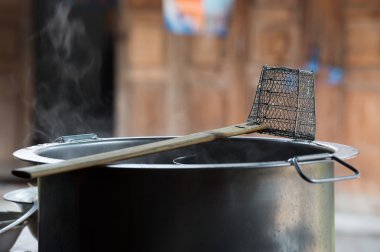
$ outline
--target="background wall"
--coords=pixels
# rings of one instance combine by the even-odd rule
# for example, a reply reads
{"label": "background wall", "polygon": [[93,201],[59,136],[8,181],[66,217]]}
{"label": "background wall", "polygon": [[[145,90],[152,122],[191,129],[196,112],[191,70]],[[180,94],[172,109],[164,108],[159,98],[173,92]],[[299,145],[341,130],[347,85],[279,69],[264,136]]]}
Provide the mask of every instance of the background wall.
{"label": "background wall", "polygon": [[[32,2],[29,0],[1,0],[0,5],[0,104],[0,167],[10,167],[13,163],[12,154],[13,151],[29,143],[32,133],[31,112],[31,98],[33,87],[33,68],[32,49],[33,45],[30,41],[30,36],[32,36],[31,15],[31,7]],[[8,173],[10,169],[0,169],[0,174]]]}

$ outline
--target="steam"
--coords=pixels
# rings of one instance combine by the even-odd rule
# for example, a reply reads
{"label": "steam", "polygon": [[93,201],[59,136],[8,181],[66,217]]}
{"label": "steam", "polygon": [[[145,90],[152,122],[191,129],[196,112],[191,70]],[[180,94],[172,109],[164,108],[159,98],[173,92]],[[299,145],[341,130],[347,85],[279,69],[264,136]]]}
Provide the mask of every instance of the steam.
{"label": "steam", "polygon": [[[43,31],[46,35],[56,53],[52,57],[52,61],[59,66],[59,70],[62,78],[66,78],[75,82],[78,83],[91,69],[100,67],[99,66],[100,59],[98,53],[92,54],[95,51],[91,48],[91,44],[87,39],[85,26],[81,20],[69,20],[69,16],[71,9],[71,5],[62,3],[59,3],[56,7],[54,14]],[[79,49],[86,55],[82,55],[83,58],[79,65],[73,61],[74,46]],[[90,56],[89,52],[92,52]]]}
{"label": "steam", "polygon": [[54,8],[51,16],[47,21],[45,27],[41,30],[39,39],[40,43],[40,54],[37,74],[38,76],[38,83],[36,91],[39,98],[36,105],[36,111],[35,115],[36,123],[36,141],[49,142],[62,135],[68,135],[90,133],[100,133],[108,122],[98,117],[96,113],[103,108],[103,102],[100,96],[102,91],[100,83],[101,55],[100,51],[91,42],[86,31],[86,27],[82,20],[73,18],[71,14],[72,10],[72,6],[65,2],[59,2]]}

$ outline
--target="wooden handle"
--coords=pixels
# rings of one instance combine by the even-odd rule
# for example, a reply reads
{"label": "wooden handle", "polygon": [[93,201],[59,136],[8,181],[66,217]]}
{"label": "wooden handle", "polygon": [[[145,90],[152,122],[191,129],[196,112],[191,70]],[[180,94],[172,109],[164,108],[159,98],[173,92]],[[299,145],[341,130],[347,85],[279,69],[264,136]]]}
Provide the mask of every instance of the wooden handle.
{"label": "wooden handle", "polygon": [[184,136],[156,142],[136,146],[102,153],[82,157],[71,159],[56,163],[38,165],[22,168],[15,169],[11,172],[16,176],[24,178],[32,178],[46,176],[80,169],[103,165],[109,164],[114,162],[142,156],[187,146],[200,143],[212,141],[216,139],[250,133],[263,130],[269,127],[266,125],[249,125],[245,123],[235,125],[203,132],[196,133]]}

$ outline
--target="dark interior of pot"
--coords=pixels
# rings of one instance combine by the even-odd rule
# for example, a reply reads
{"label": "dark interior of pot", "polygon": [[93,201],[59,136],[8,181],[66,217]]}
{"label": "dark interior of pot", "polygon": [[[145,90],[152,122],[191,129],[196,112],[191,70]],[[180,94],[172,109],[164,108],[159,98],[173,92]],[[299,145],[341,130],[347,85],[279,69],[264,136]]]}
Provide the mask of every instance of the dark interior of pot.
{"label": "dark interior of pot", "polygon": [[[227,138],[206,143],[189,146],[178,149],[150,155],[145,157],[131,159],[120,163],[166,164],[171,164],[175,163],[182,158],[183,163],[192,164],[211,164],[234,163],[249,163],[264,162],[285,161],[292,157],[306,155],[324,153],[332,153],[335,151],[330,148],[312,143],[279,139],[257,138]],[[138,138],[110,139],[106,140],[64,144],[54,146],[38,151],[38,155],[45,157],[57,159],[68,159],[134,146],[167,139],[160,137],[154,137],[150,138]]]}

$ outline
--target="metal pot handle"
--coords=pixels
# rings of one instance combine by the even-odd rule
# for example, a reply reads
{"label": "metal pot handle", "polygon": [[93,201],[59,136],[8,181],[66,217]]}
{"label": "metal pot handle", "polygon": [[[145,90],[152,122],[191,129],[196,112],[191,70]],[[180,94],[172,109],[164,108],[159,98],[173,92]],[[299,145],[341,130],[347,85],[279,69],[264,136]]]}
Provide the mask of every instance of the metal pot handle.
{"label": "metal pot handle", "polygon": [[24,214],[16,220],[10,224],[1,229],[0,230],[0,234],[1,234],[9,230],[23,222],[31,216],[38,208],[38,202],[36,199],[33,203],[33,206]]}
{"label": "metal pot handle", "polygon": [[[321,183],[336,182],[340,181],[356,179],[360,177],[360,172],[355,168],[351,165],[340,159],[332,154],[328,153],[322,153],[324,154],[319,154],[303,156],[294,157],[288,160],[296,169],[300,176],[306,181],[310,183]],[[350,170],[355,174],[352,175],[342,176],[330,178],[325,178],[317,179],[308,177],[302,170],[300,164],[299,166],[299,162],[314,161],[319,161],[322,160],[334,160],[341,164]]]}

